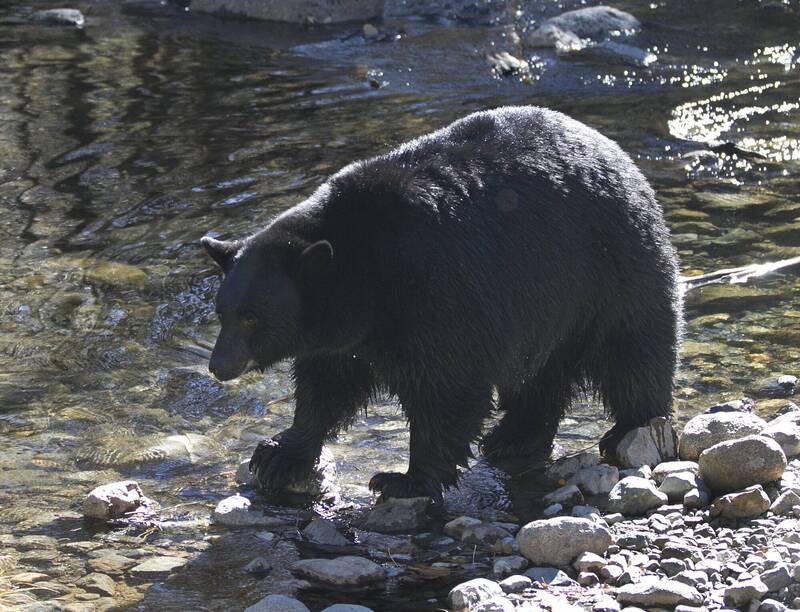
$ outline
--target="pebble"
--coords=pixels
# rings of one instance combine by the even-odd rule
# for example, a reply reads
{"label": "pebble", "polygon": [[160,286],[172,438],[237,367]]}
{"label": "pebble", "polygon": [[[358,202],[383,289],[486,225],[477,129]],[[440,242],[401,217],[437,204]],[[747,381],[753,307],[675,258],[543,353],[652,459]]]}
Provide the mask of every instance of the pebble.
{"label": "pebble", "polygon": [[332,521],[320,518],[314,518],[302,531],[303,536],[308,540],[317,544],[332,546],[344,546],[350,543],[343,535],[339,533]]}
{"label": "pebble", "polygon": [[498,52],[500,53],[489,54],[485,57],[488,63],[495,74],[502,76],[511,76],[517,74],[525,74],[529,72],[530,68],[528,62],[522,59],[516,57],[507,52]]}
{"label": "pebble", "polygon": [[763,379],[753,388],[753,395],[760,397],[776,398],[785,398],[793,396],[797,389],[797,377],[792,375],[781,375]]}
{"label": "pebble", "polygon": [[331,559],[308,559],[297,561],[292,565],[293,571],[304,577],[335,585],[359,585],[384,579],[386,574],[384,569],[379,565],[367,559],[353,556],[344,556]]}
{"label": "pebble", "polygon": [[555,516],[559,514],[563,511],[563,506],[559,503],[554,503],[544,508],[542,511],[543,516],[547,517],[551,517]]}
{"label": "pebble", "polygon": [[380,31],[373,25],[369,23],[365,23],[362,28],[362,33],[365,39],[372,39],[377,37]]}
{"label": "pebble", "polygon": [[761,484],[780,479],[787,465],[787,460],[778,443],[771,439],[758,435],[749,435],[738,439],[721,442],[710,447],[702,452],[699,459],[700,477],[714,492],[725,493],[739,490],[752,485]]}
{"label": "pebble", "polygon": [[473,610],[476,604],[503,595],[504,593],[501,587],[496,582],[483,578],[477,578],[472,580],[462,583],[454,587],[449,593],[448,600],[452,608],[459,610],[467,608]]}
{"label": "pebble", "polygon": [[609,495],[608,509],[612,512],[618,512],[624,515],[637,515],[642,514],[651,509],[667,503],[668,499],[667,495],[657,490],[652,481],[634,476],[629,476],[619,481],[612,490]]}
{"label": "pebble", "polygon": [[301,602],[294,598],[284,595],[273,594],[267,596],[254,604],[246,608],[244,612],[310,612],[310,610]]}
{"label": "pebble", "polygon": [[592,552],[602,555],[612,543],[612,537],[609,529],[600,523],[588,519],[569,517],[558,517],[529,523],[522,527],[517,535],[517,542],[523,555],[536,564],[560,566],[566,565],[583,552]]}
{"label": "pebble", "polygon": [[767,425],[766,421],[750,413],[732,412],[722,412],[710,414],[701,414],[690,419],[684,427],[679,444],[679,455],[682,460],[697,461],[703,451],[721,442],[737,439],[746,436],[760,433]]}
{"label": "pebble", "polygon": [[253,559],[244,566],[243,571],[252,575],[259,579],[266,577],[271,572],[272,566],[265,556],[260,556]]}

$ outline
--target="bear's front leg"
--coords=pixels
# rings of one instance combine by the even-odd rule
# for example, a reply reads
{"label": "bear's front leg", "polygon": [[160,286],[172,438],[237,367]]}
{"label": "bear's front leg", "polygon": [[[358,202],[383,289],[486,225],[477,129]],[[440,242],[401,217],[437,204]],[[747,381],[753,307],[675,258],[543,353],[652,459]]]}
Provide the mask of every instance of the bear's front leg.
{"label": "bear's front leg", "polygon": [[259,442],[248,467],[262,488],[272,491],[283,489],[289,484],[301,480],[310,473],[319,457],[324,443],[349,421],[358,408],[366,405],[372,386],[372,376],[367,364],[351,355],[347,357],[329,357],[298,358],[295,362],[293,372],[296,385],[295,397],[296,403],[293,426],[270,439]]}
{"label": "bear's front leg", "polygon": [[380,494],[381,501],[389,498],[430,497],[437,506],[443,504],[443,491],[457,485],[458,475],[458,466],[468,467],[468,459],[473,456],[469,445],[480,435],[483,419],[488,415],[491,408],[491,387],[487,385],[466,384],[457,391],[421,391],[420,386],[409,392],[397,394],[410,423],[410,447],[409,466],[406,473],[388,472],[375,474],[369,484],[371,490]]}

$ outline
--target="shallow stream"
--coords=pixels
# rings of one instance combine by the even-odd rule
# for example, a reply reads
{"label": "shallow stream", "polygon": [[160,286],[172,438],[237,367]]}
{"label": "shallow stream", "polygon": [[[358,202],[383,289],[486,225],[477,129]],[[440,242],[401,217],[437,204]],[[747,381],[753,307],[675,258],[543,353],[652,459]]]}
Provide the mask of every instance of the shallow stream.
{"label": "shallow stream", "polygon": [[[307,195],[331,173],[352,160],[373,155],[475,110],[507,104],[543,104],[571,114],[618,141],[650,178],[666,211],[685,274],[800,256],[800,13],[743,1],[683,1],[621,1],[614,4],[642,19],[643,31],[630,42],[658,58],[647,69],[588,54],[564,58],[547,49],[521,52],[508,41],[508,24],[557,13],[575,4],[547,2],[522,15],[489,12],[467,21],[438,10],[423,18],[390,1],[380,40],[365,41],[359,26],[312,28],[224,20],[178,11],[148,12],[101,0],[79,3],[88,20],[84,30],[30,24],[26,15],[49,4],[0,3],[0,545],[12,549],[25,534],[57,537],[56,553],[23,555],[20,566],[59,576],[65,584],[85,574],[83,558],[66,544],[99,537],[111,546],[135,548],[143,541],[120,534],[97,534],[80,519],[80,500],[97,484],[130,477],[182,521],[205,517],[216,502],[234,491],[233,471],[261,439],[284,429],[292,420],[291,387],[286,364],[223,386],[208,375],[205,364],[217,330],[212,300],[219,278],[197,242],[205,232],[243,236]],[[796,271],[769,275],[749,284],[708,286],[691,294],[675,406],[679,421],[716,402],[743,396],[763,377],[800,371],[800,281]],[[298,586],[285,567],[304,550],[281,545],[269,551],[274,573],[258,582],[240,570],[263,546],[250,536],[197,529],[154,534],[146,542],[193,558],[176,580],[119,586],[118,605],[155,609],[242,608],[269,592],[294,592]],[[327,513],[347,518],[372,502],[365,485],[374,471],[404,468],[408,436],[403,416],[390,401],[381,403],[331,447],[338,464],[343,504]],[[506,511],[522,518],[537,513],[536,483],[514,483],[480,464],[448,500],[446,512],[501,518]],[[399,576],[361,595],[300,589],[296,595],[310,605],[361,599],[380,609],[441,607],[448,579],[426,581],[398,572]],[[569,451],[591,446],[608,426],[597,403],[586,399],[562,425],[559,440]],[[483,57],[486,53],[505,49],[530,61],[531,78],[495,77]],[[726,154],[708,150],[718,143],[731,143]]]}

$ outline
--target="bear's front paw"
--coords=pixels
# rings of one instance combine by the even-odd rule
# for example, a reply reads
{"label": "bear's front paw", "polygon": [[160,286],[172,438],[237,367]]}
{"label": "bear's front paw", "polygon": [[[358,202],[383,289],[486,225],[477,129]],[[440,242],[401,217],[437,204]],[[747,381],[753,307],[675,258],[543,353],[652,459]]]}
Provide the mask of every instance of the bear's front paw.
{"label": "bear's front paw", "polygon": [[435,505],[441,505],[443,501],[442,484],[433,480],[425,478],[417,478],[408,474],[393,472],[376,473],[369,482],[369,490],[380,494],[378,504],[390,498],[401,498],[430,497]]}
{"label": "bear's front paw", "polygon": [[284,489],[288,484],[299,481],[309,474],[312,469],[316,458],[303,450],[274,439],[260,441],[254,452],[249,464],[250,471],[254,476],[259,486],[267,491],[276,491]]}

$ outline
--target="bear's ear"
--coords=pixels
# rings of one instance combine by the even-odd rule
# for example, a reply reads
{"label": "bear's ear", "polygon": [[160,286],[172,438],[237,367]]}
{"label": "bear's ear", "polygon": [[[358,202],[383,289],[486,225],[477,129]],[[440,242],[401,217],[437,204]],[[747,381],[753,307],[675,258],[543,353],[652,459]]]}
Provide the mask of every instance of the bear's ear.
{"label": "bear's ear", "polygon": [[303,250],[300,260],[300,269],[304,276],[312,276],[324,270],[332,260],[334,255],[331,243],[326,240],[320,240],[310,245]]}
{"label": "bear's ear", "polygon": [[234,257],[242,245],[239,241],[223,241],[217,240],[209,236],[206,236],[201,239],[201,243],[210,256],[219,266],[224,273],[228,272],[232,266]]}

